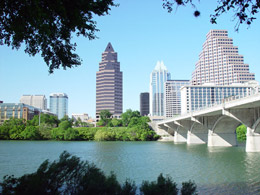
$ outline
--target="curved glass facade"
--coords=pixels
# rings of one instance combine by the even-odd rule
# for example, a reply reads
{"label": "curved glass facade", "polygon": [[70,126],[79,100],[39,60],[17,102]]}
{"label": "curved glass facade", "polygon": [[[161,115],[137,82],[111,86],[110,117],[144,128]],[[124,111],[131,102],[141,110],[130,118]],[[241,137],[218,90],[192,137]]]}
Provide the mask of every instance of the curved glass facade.
{"label": "curved glass facade", "polygon": [[60,119],[64,117],[66,115],[68,115],[68,98],[67,94],[63,93],[54,93],[50,95],[50,111],[58,116],[58,119]]}

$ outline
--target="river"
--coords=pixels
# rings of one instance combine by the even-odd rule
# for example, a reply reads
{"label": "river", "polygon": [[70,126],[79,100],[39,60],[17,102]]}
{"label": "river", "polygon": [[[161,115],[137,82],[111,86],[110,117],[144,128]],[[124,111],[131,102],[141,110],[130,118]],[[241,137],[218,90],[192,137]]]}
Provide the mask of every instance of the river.
{"label": "river", "polygon": [[38,167],[44,160],[48,159],[51,161],[58,159],[60,153],[65,150],[72,154],[90,162],[93,162],[107,174],[113,171],[116,175],[119,181],[122,182],[127,178],[135,181],[137,185],[141,184],[143,180],[155,181],[160,173],[171,176],[176,183],[180,184],[184,181],[193,180],[197,184],[199,194],[260,194],[260,153],[246,153],[244,143],[237,147],[208,147],[205,145],[196,145],[176,144],[169,142],[100,142],[70,141],[66,142],[58,141],[0,141],[0,178],[1,182],[4,175],[13,175],[16,177],[36,171]]}

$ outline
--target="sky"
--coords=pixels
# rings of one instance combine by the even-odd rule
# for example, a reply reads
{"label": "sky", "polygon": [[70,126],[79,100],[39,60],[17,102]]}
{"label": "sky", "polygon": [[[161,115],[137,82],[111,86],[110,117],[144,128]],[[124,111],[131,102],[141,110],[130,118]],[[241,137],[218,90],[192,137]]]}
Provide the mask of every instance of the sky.
{"label": "sky", "polygon": [[74,36],[72,41],[77,43],[77,48],[76,53],[83,59],[82,65],[71,69],[63,70],[55,70],[53,74],[48,74],[48,68],[39,54],[32,58],[22,50],[13,50],[9,47],[5,46],[0,46],[0,99],[6,103],[19,103],[20,97],[25,94],[35,95],[40,94],[47,96],[49,108],[49,94],[58,92],[67,94],[69,98],[68,102],[68,112],[69,116],[74,113],[88,113],[91,117],[95,117],[96,81],[96,74],[101,59],[101,55],[110,41],[117,54],[123,74],[123,112],[127,109],[139,110],[139,97],[141,92],[149,92],[149,86],[150,74],[156,65],[157,61],[163,61],[168,70],[171,74],[171,79],[190,79],[207,34],[212,29],[221,29],[228,30],[229,37],[233,39],[234,46],[238,46],[239,54],[244,55],[244,63],[249,64],[250,72],[255,73],[257,81],[260,81],[260,14],[257,15],[258,19],[249,27],[246,25],[241,25],[238,33],[234,29],[236,22],[233,17],[233,13],[224,14],[217,20],[218,24],[210,24],[210,17],[217,5],[216,1],[200,1],[200,3],[196,3],[197,8],[202,14],[196,18],[193,15],[194,10],[191,6],[179,7],[169,14],[162,6],[163,2],[162,0],[153,1],[149,0],[116,0],[121,5],[112,8],[109,15],[94,18],[97,22],[97,27],[100,31],[95,34],[100,38],[91,41],[86,38]]}

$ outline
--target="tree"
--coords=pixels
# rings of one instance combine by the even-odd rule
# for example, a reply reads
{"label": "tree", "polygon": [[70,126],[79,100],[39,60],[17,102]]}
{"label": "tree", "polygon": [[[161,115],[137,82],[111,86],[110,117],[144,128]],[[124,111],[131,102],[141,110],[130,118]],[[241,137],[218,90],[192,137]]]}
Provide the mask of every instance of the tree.
{"label": "tree", "polygon": [[[233,18],[237,19],[237,22],[235,26],[235,30],[238,31],[239,29],[240,24],[247,23],[245,24],[249,25],[256,19],[255,15],[259,12],[260,6],[260,1],[258,0],[219,0],[217,8],[213,11],[216,12],[210,16],[210,22],[214,24],[218,23],[217,22],[217,18],[221,16],[224,12],[225,13],[232,11],[235,13]],[[194,0],[163,0],[163,7],[169,11],[167,12],[172,12],[173,8],[175,5],[180,6],[184,6],[188,4],[189,4],[195,9],[194,14],[195,17],[198,17],[200,15],[200,11],[198,11],[196,6],[194,2]]]}
{"label": "tree", "polygon": [[72,121],[74,122],[74,126],[77,127],[82,126],[82,121],[80,117],[78,117],[77,120]]}
{"label": "tree", "polygon": [[[57,127],[59,123],[59,121],[57,117],[57,116],[41,113],[40,116],[40,125],[43,124],[47,124],[49,126],[53,127]],[[39,124],[39,115],[35,115],[32,120],[27,121],[27,125],[38,126]]]}
{"label": "tree", "polygon": [[21,132],[21,137],[25,140],[39,140],[43,138],[41,136],[38,128],[34,126],[28,126],[24,129],[25,130]]}
{"label": "tree", "polygon": [[130,122],[131,118],[135,117],[139,118],[140,116],[141,118],[140,113],[139,111],[132,111],[131,109],[127,109],[126,112],[125,112],[121,115],[123,126],[128,126],[128,125]]}
{"label": "tree", "polygon": [[198,194],[196,188],[197,190],[197,185],[193,182],[189,180],[188,182],[182,182],[182,184],[181,195],[196,195]]}
{"label": "tree", "polygon": [[143,195],[155,195],[159,194],[164,195],[177,195],[178,193],[177,183],[176,185],[175,181],[174,183],[171,177],[167,177],[165,178],[161,173],[158,177],[156,183],[154,180],[153,182],[145,181],[142,184],[140,190],[141,191]]}
{"label": "tree", "polygon": [[[179,191],[176,184],[171,177],[165,177],[161,174],[158,176],[157,181],[150,182],[144,180],[139,190],[137,192],[137,187],[134,182],[127,179],[121,186],[119,183],[115,174],[111,173],[107,177],[103,171],[96,167],[93,163],[91,164],[86,161],[82,161],[79,157],[71,156],[68,152],[64,151],[60,156],[58,160],[51,163],[47,160],[40,165],[36,172],[30,174],[26,174],[18,178],[11,176],[4,176],[3,181],[0,182],[0,194],[54,194],[65,195],[69,194],[80,195],[84,194],[115,195],[113,194],[122,195],[133,195],[137,194],[148,195],[177,195]],[[183,182],[181,192],[182,195],[196,195],[196,183],[189,181],[187,182]]]}
{"label": "tree", "polygon": [[[72,156],[67,152],[63,152],[60,156],[59,160],[51,163],[47,160],[43,162],[40,166],[37,171],[31,174],[27,174],[19,178],[14,178],[14,176],[5,176],[3,181],[0,185],[2,188],[2,193],[5,194],[122,194],[121,190],[128,191],[132,191],[129,189],[134,189],[136,185],[129,183],[125,184],[121,187],[114,174],[111,173],[108,177],[103,172],[93,164],[90,164],[86,161],[81,161],[77,156]],[[125,188],[130,185],[133,188]]]}
{"label": "tree", "polygon": [[24,119],[11,118],[8,120],[4,121],[0,129],[0,139],[14,139],[12,140],[22,139],[21,133],[23,132],[26,127]]}
{"label": "tree", "polygon": [[115,127],[119,127],[117,126],[121,125],[121,120],[119,120],[115,118],[114,117],[111,121],[111,122],[114,128]]}
{"label": "tree", "polygon": [[112,115],[109,110],[102,110],[99,115],[100,115],[101,122],[102,120],[104,124],[106,126],[109,122],[111,119],[110,118]]}
{"label": "tree", "polygon": [[113,0],[86,0],[88,1],[80,0],[69,1],[67,0],[55,0],[49,1],[43,0],[31,1],[15,0],[17,1],[1,0],[0,3],[0,45],[5,45],[10,46],[14,49],[19,49],[24,42],[25,46],[25,53],[27,53],[31,56],[35,56],[39,52],[49,68],[49,73],[53,73],[54,69],[60,68],[60,65],[64,69],[80,65],[81,61],[80,57],[74,52],[76,49],[76,43],[71,43],[72,35],[80,36],[81,35],[91,40],[96,38],[95,33],[98,29],[96,27],[96,23],[93,19],[94,15],[101,16],[108,14],[112,6],[116,6],[113,2]]}

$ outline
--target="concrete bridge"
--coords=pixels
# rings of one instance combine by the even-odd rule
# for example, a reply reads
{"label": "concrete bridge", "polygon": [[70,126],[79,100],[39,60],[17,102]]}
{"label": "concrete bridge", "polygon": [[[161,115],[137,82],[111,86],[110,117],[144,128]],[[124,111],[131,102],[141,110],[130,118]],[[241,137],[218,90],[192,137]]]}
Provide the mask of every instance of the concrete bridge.
{"label": "concrete bridge", "polygon": [[256,94],[239,99],[233,100],[226,100],[221,104],[200,110],[185,114],[169,119],[158,122],[158,127],[170,133],[174,133],[174,143],[186,142],[188,144],[206,144],[209,146],[237,146],[236,129],[240,124],[244,124],[247,128],[247,132],[246,149],[247,152],[260,152],[260,93]]}

